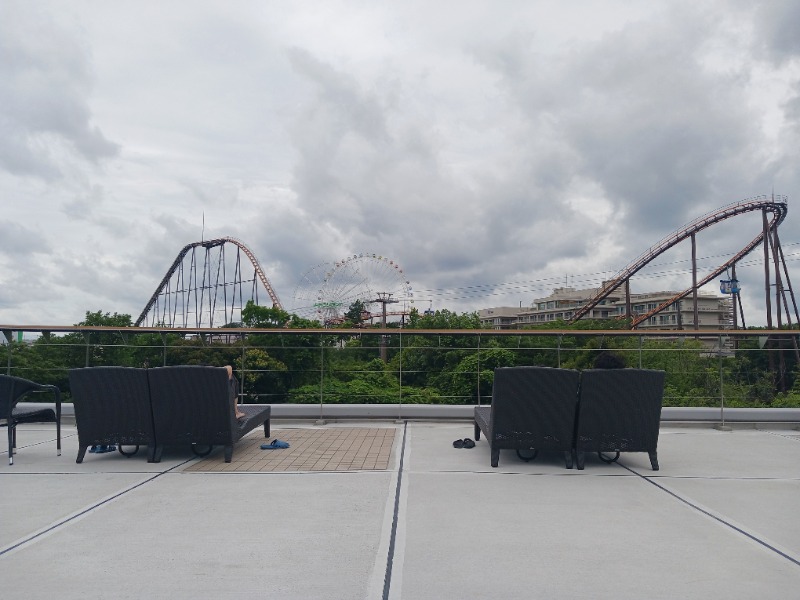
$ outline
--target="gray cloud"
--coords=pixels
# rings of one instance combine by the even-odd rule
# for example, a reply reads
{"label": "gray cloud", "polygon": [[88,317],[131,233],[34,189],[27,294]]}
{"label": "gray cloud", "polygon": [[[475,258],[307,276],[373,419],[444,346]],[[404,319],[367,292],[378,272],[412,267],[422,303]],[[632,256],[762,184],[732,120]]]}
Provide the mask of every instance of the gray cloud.
{"label": "gray cloud", "polygon": [[26,225],[6,220],[0,220],[0,237],[2,250],[0,256],[12,256],[14,261],[20,260],[21,256],[29,256],[33,254],[49,253],[53,248],[45,236],[39,231]]}
{"label": "gray cloud", "polygon": [[[491,3],[377,5],[316,3],[278,8],[270,4],[196,2],[190,12],[169,5],[40,3],[5,2],[0,12],[0,194],[15,201],[4,207],[2,235],[22,237],[44,251],[14,257],[27,273],[43,274],[46,283],[5,270],[3,275],[33,298],[48,298],[49,286],[65,299],[57,309],[38,299],[24,307],[11,297],[0,301],[0,320],[22,319],[31,308],[65,322],[78,322],[86,309],[138,313],[184,244],[229,234],[244,241],[257,255],[286,306],[304,271],[355,253],[377,253],[399,261],[415,288],[438,308],[470,310],[490,305],[527,303],[566,282],[581,287],[599,283],[667,234],[710,209],[773,189],[791,195],[800,183],[794,164],[800,129],[795,41],[788,33],[797,15],[793,3],[689,2],[547,4],[510,2],[501,10]],[[744,219],[705,233],[697,242],[707,267],[754,236],[758,223]],[[687,279],[686,247],[661,258],[637,284],[658,288],[677,286]],[[741,266],[752,306],[759,303],[759,265]],[[792,243],[800,233],[791,212],[781,231],[784,243]]]}
{"label": "gray cloud", "polygon": [[800,24],[800,4],[791,0],[769,0],[756,3],[754,22],[756,30],[755,43],[757,48],[763,49],[769,59],[776,63],[781,63],[795,59],[800,55],[800,39],[797,34]]}
{"label": "gray cloud", "polygon": [[49,180],[62,174],[65,153],[75,155],[92,163],[117,155],[119,147],[109,141],[92,121],[88,98],[91,88],[91,73],[87,49],[77,41],[72,32],[61,27],[43,10],[30,9],[20,2],[4,2],[0,8],[0,114],[0,166],[14,174],[34,176]]}

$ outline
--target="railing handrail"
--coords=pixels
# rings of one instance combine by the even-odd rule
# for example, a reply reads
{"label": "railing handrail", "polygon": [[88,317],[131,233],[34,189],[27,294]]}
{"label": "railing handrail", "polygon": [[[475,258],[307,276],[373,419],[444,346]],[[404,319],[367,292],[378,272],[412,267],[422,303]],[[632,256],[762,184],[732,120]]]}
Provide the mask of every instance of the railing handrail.
{"label": "railing handrail", "polygon": [[20,325],[0,324],[0,331],[9,332],[76,333],[88,332],[109,333],[171,333],[183,335],[218,335],[231,336],[253,334],[312,335],[437,335],[470,336],[488,335],[495,336],[592,336],[649,337],[726,337],[730,336],[741,337],[785,335],[791,334],[800,335],[800,329],[703,329],[699,330],[651,329],[630,330],[626,329],[589,329],[585,330],[563,329],[442,329],[392,328],[305,328],[301,329],[289,328],[250,328],[246,327],[222,328],[147,327],[35,325]]}

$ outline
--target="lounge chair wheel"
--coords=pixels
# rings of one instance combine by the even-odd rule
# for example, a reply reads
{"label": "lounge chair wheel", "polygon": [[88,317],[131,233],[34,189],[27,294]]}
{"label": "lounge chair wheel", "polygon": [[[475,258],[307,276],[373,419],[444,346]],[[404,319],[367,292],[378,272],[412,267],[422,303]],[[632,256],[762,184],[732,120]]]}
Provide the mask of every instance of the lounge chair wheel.
{"label": "lounge chair wheel", "polygon": [[[213,445],[208,445],[206,450],[202,452],[198,450],[198,445],[192,443],[191,448],[194,454],[199,457],[204,457],[210,454],[213,448]],[[200,447],[205,447],[201,445]]]}
{"label": "lounge chair wheel", "polygon": [[603,462],[608,463],[616,462],[620,456],[620,452],[616,450],[614,458],[608,458],[604,456],[602,452],[598,452],[598,456]]}
{"label": "lounge chair wheel", "polygon": [[127,452],[123,450],[123,447],[120,443],[117,447],[120,454],[121,454],[129,458],[137,453],[138,453],[140,446],[136,445],[134,450],[131,452]]}
{"label": "lounge chair wheel", "polygon": [[518,457],[522,460],[528,462],[536,457],[538,453],[537,449],[532,448],[530,449],[523,449],[525,450],[517,449],[516,452]]}

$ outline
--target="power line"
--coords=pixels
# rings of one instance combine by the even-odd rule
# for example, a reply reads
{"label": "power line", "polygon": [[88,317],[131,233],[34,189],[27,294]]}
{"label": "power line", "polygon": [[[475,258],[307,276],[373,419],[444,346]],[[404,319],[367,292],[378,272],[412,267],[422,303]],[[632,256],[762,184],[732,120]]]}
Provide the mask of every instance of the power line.
{"label": "power line", "polygon": [[[423,300],[423,296],[433,299],[466,300],[484,297],[505,296],[514,294],[551,291],[551,287],[561,285],[564,275],[559,275],[530,280],[480,284],[447,288],[415,289],[416,300]],[[692,259],[680,259],[672,261],[657,263],[648,266],[636,276],[636,280],[650,280],[670,276],[689,276],[691,269],[670,269],[652,272],[651,268],[689,263]],[[590,273],[585,273],[568,276],[573,280],[577,280],[578,284],[587,287],[597,287],[618,271],[607,270]],[[742,267],[763,266],[764,262],[763,256],[757,256],[739,262],[737,266]],[[785,254],[785,262],[800,262],[800,250]],[[697,258],[698,262],[727,257],[727,254],[716,254]],[[710,272],[716,268],[717,264],[713,266],[698,266],[698,272]],[[800,246],[800,242],[782,243],[783,248]]]}

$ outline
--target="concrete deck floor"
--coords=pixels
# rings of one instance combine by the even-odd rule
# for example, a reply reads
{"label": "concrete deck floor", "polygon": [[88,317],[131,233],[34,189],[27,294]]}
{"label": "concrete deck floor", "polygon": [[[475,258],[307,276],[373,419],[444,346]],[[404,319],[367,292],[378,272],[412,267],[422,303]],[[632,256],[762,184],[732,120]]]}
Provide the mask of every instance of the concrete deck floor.
{"label": "concrete deck floor", "polygon": [[[20,426],[14,466],[0,460],[0,593],[5,600],[47,598],[239,598],[312,599],[625,598],[800,598],[800,431],[788,429],[719,431],[709,428],[663,427],[659,444],[660,472],[651,471],[646,454],[623,455],[618,464],[607,465],[590,456],[584,471],[566,470],[558,455],[544,456],[525,464],[511,451],[502,451],[499,468],[491,469],[485,439],[472,449],[453,449],[452,440],[474,436],[470,422],[379,422],[328,423],[325,427],[397,427],[388,471],[225,473],[187,471],[198,459],[172,449],[160,464],[148,464],[143,451],[129,460],[119,454],[87,455],[83,464],[76,465],[77,439],[74,425],[64,424],[63,456],[56,457],[53,425]],[[314,426],[307,422],[275,422],[272,430]]]}

